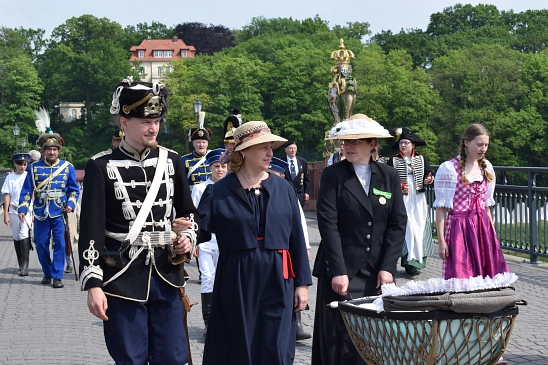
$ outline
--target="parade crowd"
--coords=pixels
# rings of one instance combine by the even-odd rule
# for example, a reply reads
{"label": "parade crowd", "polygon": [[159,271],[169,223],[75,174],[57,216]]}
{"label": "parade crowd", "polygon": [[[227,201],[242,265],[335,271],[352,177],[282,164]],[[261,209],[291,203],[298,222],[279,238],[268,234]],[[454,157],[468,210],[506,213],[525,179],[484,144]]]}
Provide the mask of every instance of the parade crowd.
{"label": "parade crowd", "polygon": [[[183,265],[194,259],[199,266],[205,345],[202,364],[293,364],[296,341],[312,337],[312,365],[366,364],[353,345],[339,312],[328,307],[328,303],[379,295],[383,285],[395,282],[398,262],[409,276],[419,276],[433,252],[432,225],[427,216],[426,186],[434,183],[439,255],[444,261],[440,278],[490,277],[509,271],[495,233],[489,207],[494,204],[495,173],[485,156],[489,145],[489,132],[481,124],[472,124],[464,130],[456,156],[433,171],[427,158],[415,149],[427,143],[406,127],[389,130],[365,114],[355,114],[335,125],[326,138],[337,147],[322,174],[316,207],[321,242],[311,270],[308,236],[303,209],[310,196],[310,182],[306,160],[298,155],[297,144],[273,133],[265,121],[243,121],[239,110],[233,110],[224,124],[224,148],[209,149],[212,131],[205,127],[205,113],[199,112],[198,124],[188,135],[194,151],[184,156],[159,145],[156,140],[161,120],[167,111],[168,90],[160,83],[134,82],[130,76],[115,85],[110,112],[116,116],[117,129],[112,138],[112,148],[91,157],[86,166],[83,187],[77,181],[73,164],[58,158],[65,141],[50,129],[48,116],[37,112],[39,156],[22,153],[13,155],[15,171],[7,177],[1,191],[4,196],[4,223],[11,227],[21,277],[28,275],[29,254],[34,244],[43,272],[42,284],[63,289],[63,274],[73,272],[73,250],[80,256],[77,273],[91,313],[103,321],[105,345],[116,364],[186,364],[191,362],[186,321],[190,301],[185,292],[186,273]],[[301,311],[315,305],[314,334],[305,333],[301,321]],[[313,275],[317,278],[316,303],[307,303]],[[273,149],[284,147],[286,158],[273,157]],[[382,149],[380,141],[388,141]]]}

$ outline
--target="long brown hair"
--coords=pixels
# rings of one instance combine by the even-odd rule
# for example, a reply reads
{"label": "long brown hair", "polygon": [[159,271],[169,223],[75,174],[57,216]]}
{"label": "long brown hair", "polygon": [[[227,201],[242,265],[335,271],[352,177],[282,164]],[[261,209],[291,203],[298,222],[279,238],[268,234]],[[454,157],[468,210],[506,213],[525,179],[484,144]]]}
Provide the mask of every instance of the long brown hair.
{"label": "long brown hair", "polygon": [[243,164],[243,156],[240,151],[233,151],[229,153],[229,159],[230,157],[229,164],[229,168],[233,173],[238,172]]}
{"label": "long brown hair", "polygon": [[[460,158],[459,167],[461,174],[461,179],[464,184],[470,184],[470,182],[467,178],[465,174],[466,150],[465,141],[470,142],[478,136],[483,136],[481,135],[489,136],[489,133],[486,127],[481,124],[472,124],[467,127],[462,136],[461,141],[459,148]],[[487,165],[485,158],[483,156],[479,162],[481,168],[484,172],[486,178],[488,182],[492,182],[494,178],[488,170],[486,169]]]}

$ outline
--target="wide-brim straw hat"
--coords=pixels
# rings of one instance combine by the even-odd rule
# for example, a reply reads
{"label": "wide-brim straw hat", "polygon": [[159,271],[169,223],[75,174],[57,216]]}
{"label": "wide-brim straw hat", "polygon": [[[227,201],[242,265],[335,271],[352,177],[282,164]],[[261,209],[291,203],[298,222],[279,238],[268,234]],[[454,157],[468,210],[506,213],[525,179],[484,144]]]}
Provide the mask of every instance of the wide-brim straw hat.
{"label": "wide-brim straw hat", "polygon": [[336,125],[325,140],[355,139],[378,138],[393,138],[389,131],[382,126],[376,121],[364,114],[355,114],[348,119],[343,121]]}
{"label": "wide-brim straw hat", "polygon": [[269,142],[273,142],[272,148],[277,148],[283,145],[288,139],[272,134],[267,124],[262,121],[251,121],[241,125],[234,131],[233,135],[235,143],[235,147],[234,151],[239,151],[258,144]]}

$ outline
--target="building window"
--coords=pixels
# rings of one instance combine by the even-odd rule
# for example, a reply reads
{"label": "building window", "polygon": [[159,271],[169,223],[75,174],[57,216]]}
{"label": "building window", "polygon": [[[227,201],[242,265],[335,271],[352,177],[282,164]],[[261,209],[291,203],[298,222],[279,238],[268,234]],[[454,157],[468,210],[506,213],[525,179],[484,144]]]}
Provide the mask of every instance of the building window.
{"label": "building window", "polygon": [[172,58],[172,51],[166,51],[162,52],[164,53],[163,57],[166,58]]}
{"label": "building window", "polygon": [[170,67],[168,66],[166,66],[165,70],[166,74],[170,73],[171,71]]}
{"label": "building window", "polygon": [[181,50],[181,57],[183,58],[187,58],[188,56],[188,51],[186,50]]}
{"label": "building window", "polygon": [[154,58],[163,58],[164,52],[162,51],[154,51],[153,54]]}
{"label": "building window", "polygon": [[161,78],[162,76],[162,68],[160,65],[157,70],[158,70],[158,78]]}
{"label": "building window", "polygon": [[72,109],[71,112],[71,120],[75,120],[77,117],[77,113],[76,109]]}
{"label": "building window", "polygon": [[144,52],[143,50],[139,50],[138,53],[138,58],[144,58]]}
{"label": "building window", "polygon": [[141,76],[142,76],[146,75],[145,70],[145,68],[144,67],[140,67],[139,72]]}

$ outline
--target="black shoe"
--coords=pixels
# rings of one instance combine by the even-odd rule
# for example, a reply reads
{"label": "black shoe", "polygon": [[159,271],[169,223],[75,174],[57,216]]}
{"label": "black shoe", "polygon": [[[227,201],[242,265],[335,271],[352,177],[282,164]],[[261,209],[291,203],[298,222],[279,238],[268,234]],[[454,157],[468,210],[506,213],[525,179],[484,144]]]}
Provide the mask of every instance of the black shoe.
{"label": "black shoe", "polygon": [[50,277],[44,277],[41,282],[41,284],[46,285],[47,285],[51,284],[52,278]]}
{"label": "black shoe", "polygon": [[53,279],[53,282],[52,287],[55,288],[63,288],[64,286],[61,280],[62,279]]}
{"label": "black shoe", "polygon": [[73,271],[72,267],[71,265],[67,265],[64,271],[64,273],[72,273]]}
{"label": "black shoe", "polygon": [[297,311],[296,316],[296,340],[304,340],[308,339],[312,337],[310,333],[305,332],[302,325],[301,317],[301,313]]}
{"label": "black shoe", "polygon": [[411,266],[405,266],[405,270],[407,274],[411,276],[415,276],[420,274],[420,270],[418,268]]}

